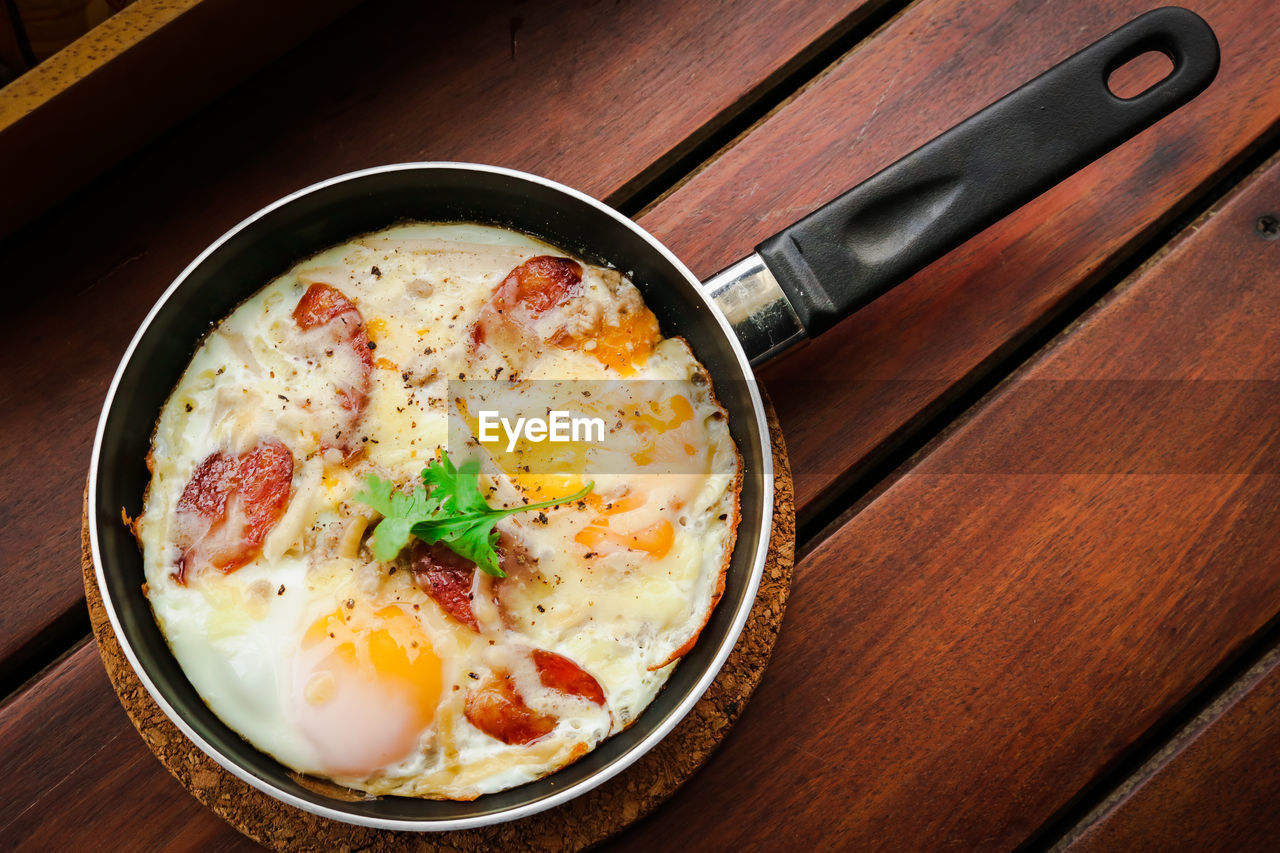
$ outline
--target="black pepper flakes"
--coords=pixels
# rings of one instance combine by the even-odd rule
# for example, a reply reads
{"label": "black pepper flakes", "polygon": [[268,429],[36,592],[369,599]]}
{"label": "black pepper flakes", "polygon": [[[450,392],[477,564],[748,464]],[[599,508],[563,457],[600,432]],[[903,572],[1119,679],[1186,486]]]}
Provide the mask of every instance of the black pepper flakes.
{"label": "black pepper flakes", "polygon": [[281,584],[276,592],[277,596],[281,596],[285,593],[286,589],[285,585]]}
{"label": "black pepper flakes", "polygon": [[380,279],[382,275],[380,268],[376,264],[371,269],[371,274],[376,278]]}

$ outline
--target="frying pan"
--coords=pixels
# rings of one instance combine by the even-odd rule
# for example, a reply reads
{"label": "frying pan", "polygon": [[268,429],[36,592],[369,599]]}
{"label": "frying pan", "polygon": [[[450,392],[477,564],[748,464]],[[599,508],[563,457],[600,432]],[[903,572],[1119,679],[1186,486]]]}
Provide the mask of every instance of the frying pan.
{"label": "frying pan", "polygon": [[[449,830],[492,824],[542,811],[600,784],[629,765],[674,727],[708,688],[738,637],[754,597],[767,553],[772,508],[772,467],[764,411],[751,366],[832,325],[968,238],[1190,100],[1211,82],[1218,68],[1218,44],[1206,22],[1187,10],[1169,7],[1140,16],[758,246],[753,254],[703,284],[654,238],[625,217],[586,195],[548,180],[507,169],[459,163],[413,163],[367,169],[314,184],[257,212],[216,241],[182,272],[146,317],[115,374],[96,433],[90,473],[89,526],[98,584],[115,633],[142,682],[163,711],[198,747],[233,774],[282,801],[335,820],[397,830]],[[154,422],[204,333],[246,297],[299,260],[322,249],[405,219],[497,223],[629,273],[668,336],[683,335],[712,377],[743,460],[742,517],[722,599],[696,645],[640,720],[574,764],[538,781],[465,803],[389,797],[347,803],[299,785],[282,765],[246,743],[205,707],[166,646],[141,590],[144,570],[136,541],[120,520],[120,509],[138,515],[149,476],[144,463]],[[1160,51],[1174,63],[1170,75],[1134,98],[1120,99],[1106,88],[1110,72],[1147,51]]]}

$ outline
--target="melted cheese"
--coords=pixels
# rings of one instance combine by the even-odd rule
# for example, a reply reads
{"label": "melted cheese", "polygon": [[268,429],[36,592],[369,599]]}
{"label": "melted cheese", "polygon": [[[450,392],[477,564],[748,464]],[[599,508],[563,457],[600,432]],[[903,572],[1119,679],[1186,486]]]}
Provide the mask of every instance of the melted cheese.
{"label": "melted cheese", "polygon": [[[672,657],[697,635],[718,596],[722,570],[733,545],[739,458],[706,376],[683,340],[662,340],[635,287],[616,271],[586,265],[573,297],[536,317],[527,333],[541,345],[509,352],[476,342],[471,332],[496,286],[531,256],[564,253],[519,233],[473,224],[409,224],[361,237],[302,262],[248,299],[206,337],[163,409],[153,440],[153,477],[139,524],[151,605],[172,650],[201,697],[233,729],[288,766],[372,793],[467,799],[534,779],[565,765],[636,719],[672,672]],[[504,581],[477,574],[471,601],[480,634],[460,623],[415,584],[404,557],[389,565],[373,560],[366,541],[378,516],[355,498],[371,472],[407,487],[443,446],[458,460],[475,449],[450,445],[449,412],[474,428],[474,413],[451,396],[450,380],[482,381],[536,410],[547,383],[590,380],[597,392],[579,408],[607,416],[614,427],[608,445],[529,445],[512,454],[493,447],[479,452],[488,503],[508,506],[570,494],[591,478],[595,490],[581,503],[509,517],[498,528],[518,542],[530,564]],[[185,586],[173,578],[183,548],[175,514],[194,471],[214,451],[240,455],[270,437],[286,444],[295,462],[288,505],[262,541],[260,554],[233,573],[197,571]],[[532,712],[555,717],[555,730],[529,743],[507,744],[469,722],[465,697],[487,679],[510,677]],[[371,349],[368,361],[348,344],[351,329],[334,325],[302,330],[292,315],[304,294],[317,283],[337,289],[358,309]],[[556,652],[589,673],[605,693],[604,707],[545,685],[530,658],[532,648]],[[336,389],[358,387],[370,361],[368,402],[356,422]],[[391,714],[394,732],[373,731]]]}

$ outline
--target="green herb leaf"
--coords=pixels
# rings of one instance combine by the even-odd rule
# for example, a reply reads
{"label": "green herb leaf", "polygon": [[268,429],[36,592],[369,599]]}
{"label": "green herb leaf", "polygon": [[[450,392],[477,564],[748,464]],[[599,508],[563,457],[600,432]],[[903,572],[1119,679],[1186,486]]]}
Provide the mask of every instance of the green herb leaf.
{"label": "green herb leaf", "polygon": [[372,554],[381,562],[391,561],[408,543],[411,535],[431,544],[439,542],[493,576],[504,577],[495,549],[499,536],[494,526],[501,519],[520,512],[544,509],[583,499],[595,485],[591,481],[579,492],[555,500],[500,509],[490,508],[480,491],[478,482],[479,462],[474,459],[467,460],[459,469],[455,467],[444,451],[440,459],[429,464],[421,473],[423,487],[404,492],[396,490],[393,484],[374,475],[367,476],[365,489],[356,495],[356,499],[372,507],[384,516],[375,529]]}
{"label": "green herb leaf", "polygon": [[408,543],[411,527],[415,520],[432,514],[427,490],[417,489],[407,493],[396,490],[394,484],[370,473],[366,478],[365,489],[355,496],[356,500],[363,502],[382,514],[384,518],[377,528],[372,545],[373,554],[378,561],[388,562]]}

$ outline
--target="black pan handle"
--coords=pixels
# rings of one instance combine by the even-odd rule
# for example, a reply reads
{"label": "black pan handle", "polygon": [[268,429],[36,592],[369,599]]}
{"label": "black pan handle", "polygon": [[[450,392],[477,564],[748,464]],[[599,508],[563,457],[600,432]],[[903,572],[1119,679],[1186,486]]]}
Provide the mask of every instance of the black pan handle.
{"label": "black pan handle", "polygon": [[[1206,21],[1186,9],[1166,6],[1136,18],[759,245],[756,250],[787,295],[808,336],[822,332],[971,237],[1191,100],[1213,81],[1219,65],[1218,42]],[[1119,98],[1107,88],[1108,75],[1128,61],[1151,50],[1165,54],[1175,66],[1168,76],[1132,99]]]}

